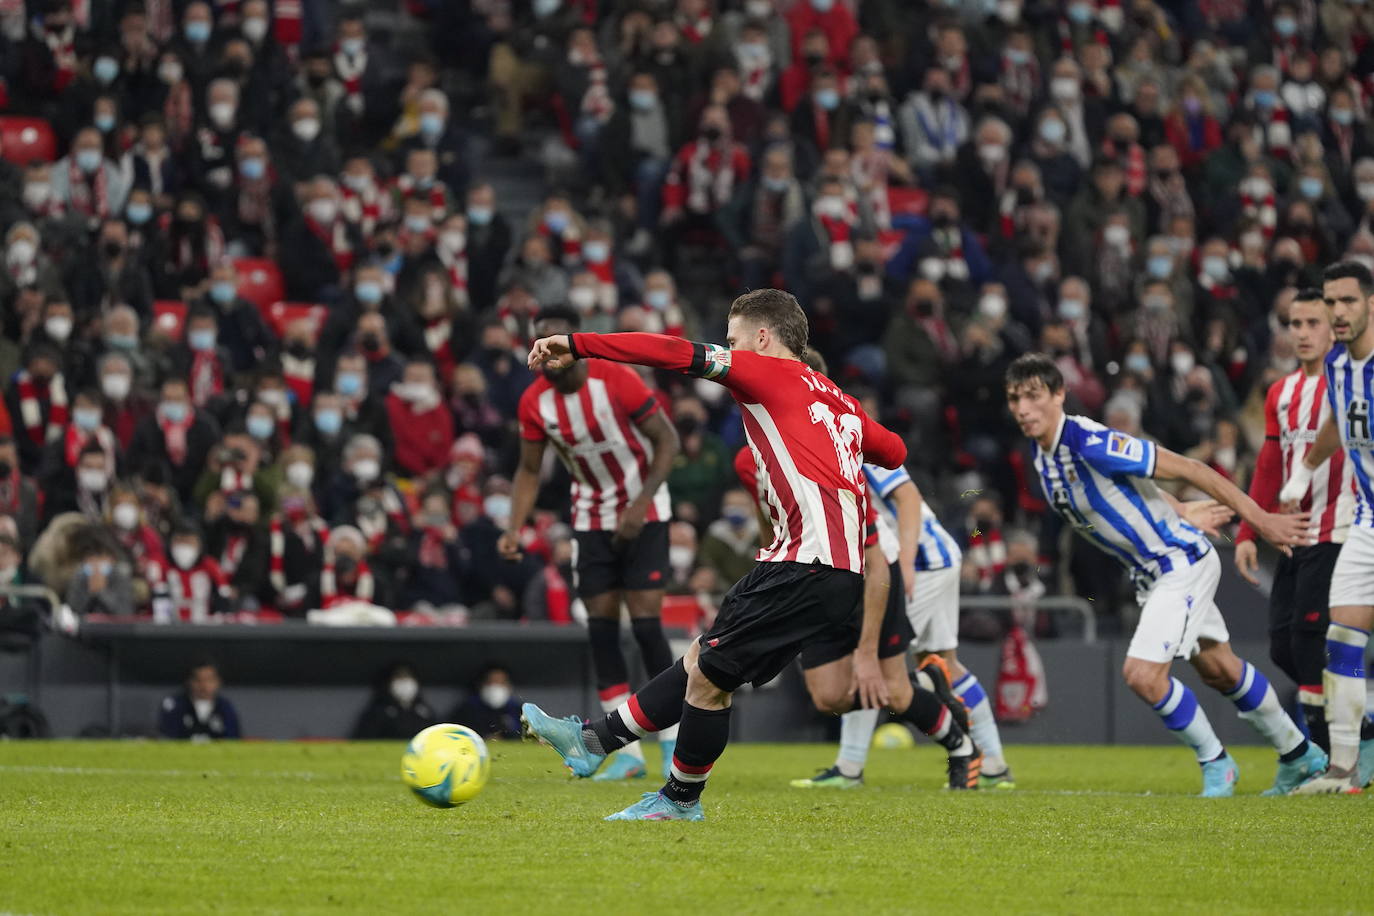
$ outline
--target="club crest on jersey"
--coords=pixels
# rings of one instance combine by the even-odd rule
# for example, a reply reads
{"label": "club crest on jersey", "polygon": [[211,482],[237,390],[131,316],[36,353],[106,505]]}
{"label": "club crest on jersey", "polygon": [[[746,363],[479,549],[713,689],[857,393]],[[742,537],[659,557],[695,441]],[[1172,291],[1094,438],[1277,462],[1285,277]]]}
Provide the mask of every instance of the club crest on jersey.
{"label": "club crest on jersey", "polygon": [[1112,456],[1132,461],[1140,461],[1143,451],[1143,444],[1141,440],[1135,439],[1123,433],[1110,432],[1107,443],[1107,453]]}

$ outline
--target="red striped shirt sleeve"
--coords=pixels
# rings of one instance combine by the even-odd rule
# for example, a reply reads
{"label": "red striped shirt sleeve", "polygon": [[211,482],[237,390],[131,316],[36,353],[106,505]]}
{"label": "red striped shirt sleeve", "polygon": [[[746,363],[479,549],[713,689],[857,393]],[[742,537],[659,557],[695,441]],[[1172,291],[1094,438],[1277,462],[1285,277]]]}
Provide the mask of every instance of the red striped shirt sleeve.
{"label": "red striped shirt sleeve", "polygon": [[[1265,410],[1265,440],[1257,459],[1255,473],[1250,485],[1249,495],[1263,510],[1272,511],[1276,504],[1278,494],[1282,486],[1282,448],[1279,440],[1280,432],[1278,413],[1278,401],[1282,379],[1271,385],[1266,395]],[[1255,533],[1248,523],[1241,522],[1236,537],[1237,543],[1256,539]]]}

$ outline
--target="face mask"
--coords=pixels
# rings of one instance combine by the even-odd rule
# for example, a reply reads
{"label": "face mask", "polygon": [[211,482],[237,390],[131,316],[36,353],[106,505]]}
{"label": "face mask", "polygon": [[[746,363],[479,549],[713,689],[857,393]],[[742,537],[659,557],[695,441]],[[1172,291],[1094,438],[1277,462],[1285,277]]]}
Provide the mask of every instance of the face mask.
{"label": "face mask", "polygon": [[187,334],[188,343],[191,349],[197,352],[204,352],[214,349],[216,341],[216,334],[214,330],[198,328],[191,331]]}
{"label": "face mask", "polygon": [[1147,355],[1140,353],[1132,353],[1127,355],[1124,361],[1125,367],[1128,371],[1137,374],[1145,374],[1150,370],[1151,366],[1150,361]]}
{"label": "face mask", "polygon": [[331,410],[322,410],[314,414],[314,421],[316,428],[321,434],[331,437],[336,436],[342,428],[342,416],[339,411]]}
{"label": "face mask", "polygon": [[1362,201],[1367,202],[1374,200],[1374,181],[1365,181],[1357,183],[1356,188],[1357,194]]}
{"label": "face mask", "polygon": [[678,545],[669,547],[669,563],[672,568],[682,570],[690,570],[695,561],[695,551],[690,547]]}
{"label": "face mask", "polygon": [[241,27],[243,35],[251,42],[255,44],[261,41],[267,33],[268,29],[268,23],[265,18],[257,17],[253,17],[244,19]]}
{"label": "face mask", "polygon": [[1068,321],[1077,321],[1085,317],[1086,313],[1086,305],[1082,300],[1067,298],[1059,300],[1058,312],[1061,318]]}
{"label": "face mask", "polygon": [[248,417],[246,424],[246,428],[250,436],[259,441],[266,441],[271,437],[274,426],[272,419],[259,414]]}
{"label": "face mask", "polygon": [[47,335],[59,343],[66,341],[70,335],[73,327],[73,321],[70,317],[62,316],[54,316],[47,319],[44,324],[44,329]]}
{"label": "face mask", "polygon": [[455,253],[462,251],[465,245],[466,239],[465,234],[460,231],[450,230],[443,233],[439,236],[439,242],[447,251]]}
{"label": "face mask", "polygon": [[629,99],[631,106],[637,110],[644,111],[651,110],[657,106],[657,94],[651,90],[636,89],[629,92]]}
{"label": "face mask", "polygon": [[408,216],[405,220],[405,226],[410,232],[418,235],[422,235],[428,232],[431,224],[428,218],[421,216]]}
{"label": "face mask", "polygon": [[814,10],[820,13],[825,13],[830,11],[834,4],[834,0],[810,0],[810,4]]}
{"label": "face mask", "polygon": [[1124,247],[1129,243],[1130,237],[1129,229],[1125,226],[1114,224],[1106,227],[1103,231],[1103,239],[1109,244],[1118,247]]}
{"label": "face mask", "polygon": [[172,61],[163,63],[159,66],[158,73],[159,78],[167,85],[173,85],[177,83],[182,79],[183,73],[183,68],[179,62]]}
{"label": "face mask", "polygon": [[227,281],[217,281],[211,285],[210,292],[210,298],[217,304],[221,306],[225,306],[233,302],[236,298],[237,292],[235,284]]}
{"label": "face mask", "polygon": [[36,256],[37,247],[34,242],[26,238],[20,238],[12,242],[8,250],[7,259],[11,264],[24,265],[32,264]]}
{"label": "face mask", "polygon": [[1167,296],[1156,294],[1148,295],[1143,298],[1143,305],[1148,311],[1161,312],[1168,310],[1170,302]]}
{"label": "face mask", "polygon": [[359,302],[365,305],[375,305],[381,302],[383,295],[383,290],[379,283],[371,281],[361,281],[355,285],[354,292]]}
{"label": "face mask", "polygon": [[996,165],[1001,163],[1006,158],[1006,148],[999,144],[995,143],[982,144],[978,148],[978,153],[980,158],[989,165]]}
{"label": "face mask", "polygon": [[1163,279],[1168,277],[1172,273],[1173,263],[1172,258],[1166,255],[1152,255],[1147,262],[1147,269],[1150,276],[1156,279]]}
{"label": "face mask", "polygon": [[106,397],[114,401],[121,401],[128,396],[131,386],[131,377],[123,374],[112,374],[101,377],[101,385],[102,391]]}
{"label": "face mask", "polygon": [[671,303],[671,293],[666,289],[659,288],[647,290],[645,294],[645,303],[652,308],[659,310],[666,309]]}
{"label": "face mask", "polygon": [[142,225],[147,223],[151,217],[152,213],[152,209],[150,205],[142,202],[131,202],[126,209],[126,215],[130,223],[134,225]]}
{"label": "face mask", "polygon": [[125,531],[131,531],[138,525],[139,517],[139,508],[133,503],[122,503],[115,506],[112,511],[112,520],[117,527]]}
{"label": "face mask", "polygon": [[1274,91],[1265,89],[1266,90],[1255,90],[1253,97],[1255,103],[1257,107],[1265,109],[1271,108],[1275,105],[1276,99],[1276,95]]}
{"label": "face mask", "polygon": [[1280,36],[1286,38],[1291,37],[1297,32],[1297,23],[1292,17],[1280,17],[1274,20],[1275,30]]}
{"label": "face mask", "polygon": [[587,286],[571,288],[568,293],[568,302],[576,309],[581,312],[588,312],[595,306],[596,298],[595,290]]}
{"label": "face mask", "polygon": [[111,114],[103,112],[94,116],[93,122],[94,126],[102,133],[107,134],[112,131],[116,124],[115,117]]}
{"label": "face mask", "polygon": [[1202,265],[1203,271],[1206,275],[1214,280],[1219,281],[1226,279],[1229,273],[1229,267],[1225,258],[1215,255],[1211,255],[1203,258]]}
{"label": "face mask", "polygon": [[73,411],[73,421],[76,427],[85,432],[92,432],[99,427],[102,419],[100,410],[92,408],[78,408]]}
{"label": "face mask", "polygon": [[314,467],[306,462],[298,461],[288,464],[285,470],[285,476],[288,483],[298,489],[309,489],[313,481]]}
{"label": "face mask", "polygon": [[352,372],[345,372],[339,374],[336,379],[336,388],[339,393],[350,398],[360,393],[362,389],[362,375]]}
{"label": "face mask", "polygon": [[1054,98],[1061,101],[1073,101],[1079,96],[1079,85],[1077,79],[1072,77],[1056,77],[1051,80],[1051,92]]}
{"label": "face mask", "polygon": [[1042,139],[1053,145],[1059,145],[1064,139],[1066,131],[1065,125],[1060,121],[1056,119],[1047,119],[1040,124],[1039,129],[1039,133]]}
{"label": "face mask", "polygon": [[1068,17],[1073,23],[1081,25],[1090,21],[1093,14],[1093,10],[1091,5],[1086,3],[1070,3],[1067,8],[1067,13]]}
{"label": "face mask", "polygon": [[250,157],[241,160],[239,165],[241,174],[246,178],[250,180],[257,180],[262,178],[265,174],[265,162],[262,158],[256,157]]}
{"label": "face mask", "polygon": [[781,193],[787,190],[790,185],[790,179],[768,176],[764,176],[762,180],[765,188],[774,193]]}
{"label": "face mask", "polygon": [[350,38],[341,40],[340,45],[341,50],[347,55],[352,56],[359,54],[364,50],[365,44],[364,40],[359,38]]}
{"label": "face mask", "polygon": [[1331,109],[1330,114],[1333,121],[1342,126],[1349,126],[1353,121],[1353,112],[1349,109]]}
{"label": "face mask", "polygon": [[1181,376],[1185,376],[1195,367],[1196,363],[1194,355],[1185,351],[1179,351],[1172,354],[1170,358],[1170,365],[1175,375]]}
{"label": "face mask", "polygon": [[569,214],[563,210],[551,210],[545,213],[544,222],[549,230],[555,233],[561,233],[569,227],[571,220]]}
{"label": "face mask", "polygon": [[185,23],[184,28],[184,32],[185,36],[189,42],[197,44],[206,42],[209,38],[211,33],[211,28],[210,23],[198,20]]}
{"label": "face mask", "polygon": [[220,128],[226,128],[233,124],[236,112],[236,106],[232,103],[220,102],[208,105],[208,113],[213,123]]}
{"label": "face mask", "polygon": [[489,708],[498,709],[504,708],[511,698],[511,690],[507,685],[492,683],[483,686],[479,691],[479,695],[483,703]]}
{"label": "face mask", "polygon": [[353,474],[355,478],[364,483],[369,483],[377,479],[380,474],[380,464],[376,459],[366,458],[355,461],[353,465]]}
{"label": "face mask", "polygon": [[188,405],[184,402],[176,401],[178,402],[163,402],[159,407],[159,411],[164,418],[170,423],[177,424],[184,422],[188,414]]}
{"label": "face mask", "polygon": [[1316,200],[1320,198],[1324,189],[1323,181],[1319,178],[1314,176],[1302,176],[1299,180],[1299,189],[1302,196],[1308,200]]}
{"label": "face mask", "polygon": [[607,262],[610,257],[610,248],[609,244],[603,241],[589,241],[583,247],[583,254],[588,262],[599,264]]}
{"label": "face mask", "polygon": [[51,193],[50,182],[27,182],[22,192],[22,198],[25,205],[31,209],[37,209],[47,202]]}
{"label": "face mask", "polygon": [[320,198],[311,201],[307,206],[309,214],[314,221],[319,224],[331,224],[337,213],[337,203],[329,198]]}
{"label": "face mask", "polygon": [[93,65],[93,74],[101,84],[106,85],[111,83],[117,78],[120,68],[118,63],[115,59],[105,56],[101,56],[96,59]]}
{"label": "face mask", "polygon": [[553,14],[561,7],[561,0],[533,0],[531,5],[536,17],[544,18]]}
{"label": "face mask", "polygon": [[304,142],[311,142],[319,135],[321,126],[319,119],[309,118],[305,118],[292,123],[292,131],[298,138]]}
{"label": "face mask", "polygon": [[87,492],[98,493],[105,491],[107,483],[107,475],[103,470],[92,468],[79,468],[76,475],[79,486]]}
{"label": "face mask", "polygon": [[820,107],[828,111],[834,110],[839,105],[839,96],[838,91],[832,88],[825,88],[816,91],[814,95],[815,100]]}
{"label": "face mask", "polygon": [[98,170],[103,158],[102,154],[99,150],[89,149],[83,149],[77,151],[75,155],[77,165],[80,170],[87,174],[91,174]]}
{"label": "face mask", "polygon": [[137,348],[139,342],[137,336],[110,333],[106,335],[104,339],[107,346],[113,349],[126,350],[132,350]]}
{"label": "face mask", "polygon": [[752,19],[765,19],[771,16],[773,12],[773,5],[767,0],[746,0],[745,9],[748,17]]}
{"label": "face mask", "polygon": [[489,224],[493,217],[494,213],[491,208],[474,206],[467,209],[466,213],[468,219],[471,224],[481,226]]}
{"label": "face mask", "polygon": [[443,133],[445,125],[444,119],[440,115],[430,112],[421,115],[419,121],[419,128],[421,133],[431,139],[439,137]]}
{"label": "face mask", "polygon": [[390,690],[394,699],[402,705],[408,706],[413,703],[418,693],[419,685],[416,679],[409,677],[399,677],[391,680]]}
{"label": "face mask", "polygon": [[180,568],[186,570],[194,566],[199,556],[199,547],[190,544],[180,543],[172,546],[171,550],[173,562]]}
{"label": "face mask", "polygon": [[98,575],[104,577],[108,577],[112,570],[112,564],[108,561],[87,561],[82,564],[82,570],[86,577],[90,578]]}
{"label": "face mask", "polygon": [[493,494],[485,499],[483,503],[483,512],[491,520],[499,525],[504,525],[509,518],[511,505],[510,497],[503,494]]}
{"label": "face mask", "polygon": [[1001,319],[1007,312],[1007,303],[1004,297],[997,295],[988,295],[981,298],[978,305],[980,314],[986,318],[993,320]]}

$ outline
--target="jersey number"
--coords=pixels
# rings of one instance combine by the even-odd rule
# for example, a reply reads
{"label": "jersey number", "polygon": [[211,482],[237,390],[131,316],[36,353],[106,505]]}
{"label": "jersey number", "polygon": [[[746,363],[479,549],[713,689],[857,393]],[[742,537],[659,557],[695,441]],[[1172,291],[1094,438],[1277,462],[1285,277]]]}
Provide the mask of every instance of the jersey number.
{"label": "jersey number", "polygon": [[1354,399],[1349,403],[1346,413],[1348,426],[1347,440],[1370,440],[1370,429],[1369,402],[1361,399]]}
{"label": "jersey number", "polygon": [[860,446],[862,423],[857,414],[845,413],[837,416],[829,406],[820,402],[813,402],[809,409],[809,416],[812,423],[822,425],[830,435],[835,448],[841,474],[852,483],[859,484],[862,472]]}
{"label": "jersey number", "polygon": [[1052,500],[1055,510],[1074,528],[1081,531],[1089,531],[1094,527],[1087,519],[1070,501],[1067,490],[1060,488],[1055,488],[1052,494]]}

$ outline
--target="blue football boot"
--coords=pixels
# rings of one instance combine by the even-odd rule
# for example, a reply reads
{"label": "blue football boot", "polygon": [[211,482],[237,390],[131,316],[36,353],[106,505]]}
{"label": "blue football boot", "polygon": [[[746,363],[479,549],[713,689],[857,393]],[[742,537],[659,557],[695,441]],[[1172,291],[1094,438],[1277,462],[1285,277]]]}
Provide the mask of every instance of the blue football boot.
{"label": "blue football boot", "polygon": [[1273,786],[1263,791],[1261,796],[1273,796],[1286,795],[1309,779],[1325,771],[1328,764],[1327,754],[1317,745],[1309,743],[1308,751],[1301,757],[1288,763],[1280,762],[1277,771]]}
{"label": "blue football boot", "polygon": [[1226,752],[1220,758],[1202,765],[1203,783],[1202,797],[1230,797],[1234,795],[1236,783],[1238,782],[1239,769],[1235,760]]}
{"label": "blue football boot", "polygon": [[694,802],[689,806],[680,805],[664,797],[661,792],[644,793],[640,801],[619,812],[605,817],[606,821],[673,820],[700,821],[704,820],[704,813],[699,800]]}
{"label": "blue football boot", "polygon": [[593,781],[617,781],[642,778],[646,776],[647,772],[644,761],[622,752],[613,754],[608,764],[600,769],[592,778]]}
{"label": "blue football boot", "polygon": [[551,747],[563,757],[565,765],[578,777],[590,777],[599,769],[608,755],[593,753],[587,748],[583,736],[584,723],[577,717],[554,718],[546,714],[536,704],[526,703],[521,706],[522,731],[528,737],[532,737]]}

